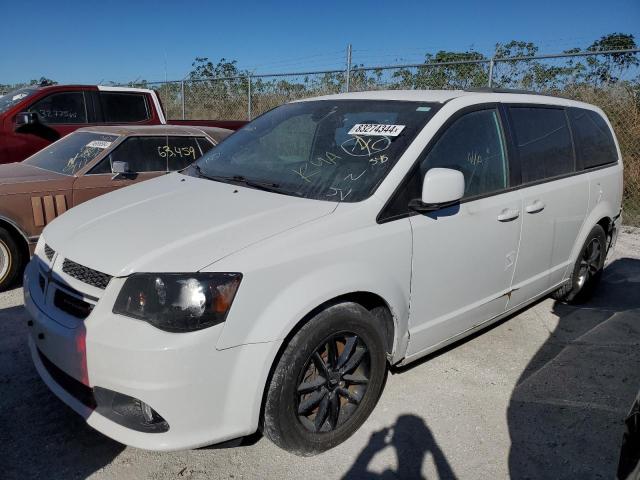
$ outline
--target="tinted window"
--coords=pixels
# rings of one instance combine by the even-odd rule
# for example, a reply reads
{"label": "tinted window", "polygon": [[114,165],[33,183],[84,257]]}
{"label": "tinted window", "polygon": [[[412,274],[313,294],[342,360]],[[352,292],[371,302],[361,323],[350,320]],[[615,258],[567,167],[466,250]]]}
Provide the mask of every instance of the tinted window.
{"label": "tinted window", "polygon": [[506,155],[497,110],[491,109],[472,112],[465,114],[448,127],[421,163],[420,172],[422,178],[429,169],[436,167],[450,168],[458,170],[464,174],[465,182],[465,198],[498,191],[507,187],[507,179],[508,175]]}
{"label": "tinted window", "polygon": [[147,105],[146,96],[143,94],[112,92],[101,92],[100,95],[104,121],[106,122],[127,123],[143,121],[149,119],[149,113]]}
{"label": "tinted window", "polygon": [[63,93],[55,93],[48,96],[37,102],[29,108],[29,111],[37,112],[42,122],[50,124],[81,124],[87,122],[87,115],[85,105],[84,94],[81,92],[65,92]]}
{"label": "tinted window", "polygon": [[107,135],[99,133],[87,132],[74,132],[40,151],[30,157],[23,162],[24,163],[48,170],[68,175],[72,175],[84,167],[107,149],[118,138],[117,135]]}
{"label": "tinted window", "polygon": [[142,136],[140,137],[129,137],[95,168],[89,173],[93,174],[112,173],[112,162],[117,161],[127,162],[131,171],[135,173],[165,171],[175,171],[186,167],[203,155],[198,143],[204,146],[208,144],[211,149],[211,144],[203,138],[183,136]]}
{"label": "tinted window", "polygon": [[583,109],[571,108],[569,112],[577,155],[585,169],[617,162],[617,153],[614,141],[609,127],[603,118],[597,113],[593,111]]}
{"label": "tinted window", "polygon": [[[167,159],[169,171],[175,171],[185,168],[196,160],[202,155],[196,137],[168,137],[166,145],[158,147],[158,152],[160,156]],[[200,139],[200,143],[204,143],[204,139]]]}
{"label": "tinted window", "polygon": [[522,182],[526,183],[557,176],[574,171],[574,159],[571,138],[564,109],[525,107],[510,107],[510,113],[515,139],[521,166]]}
{"label": "tinted window", "polygon": [[203,155],[213,148],[214,146],[212,142],[210,140],[203,138],[198,137],[197,139],[196,139],[201,152]]}

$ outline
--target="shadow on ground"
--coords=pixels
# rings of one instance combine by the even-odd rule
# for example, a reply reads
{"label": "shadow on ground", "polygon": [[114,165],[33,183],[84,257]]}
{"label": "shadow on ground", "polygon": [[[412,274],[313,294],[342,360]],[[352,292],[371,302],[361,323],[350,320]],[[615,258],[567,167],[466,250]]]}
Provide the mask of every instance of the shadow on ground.
{"label": "shadow on ground", "polygon": [[[427,455],[431,455],[440,480],[456,479],[452,469],[430,430],[421,418],[414,415],[401,415],[392,427],[383,429],[372,434],[368,443],[359,455],[353,465],[343,478],[351,480],[358,479],[423,479],[422,470],[423,464]],[[394,447],[398,462],[397,471],[388,469],[381,473],[376,473],[369,470],[370,464],[376,454],[388,447]]]}
{"label": "shadow on ground", "polygon": [[510,435],[512,444],[509,456],[509,471],[512,479],[615,478],[623,430],[623,421],[640,387],[640,260],[623,258],[614,261],[606,268],[600,285],[591,301],[579,307],[555,303],[554,312],[559,318],[558,325],[526,367],[513,392],[507,414]]}
{"label": "shadow on ground", "polygon": [[123,446],[98,433],[86,424],[83,419],[55,397],[40,379],[32,364],[26,344],[27,328],[27,314],[22,306],[0,309],[0,479],[56,478],[85,478],[109,464],[123,450]]}

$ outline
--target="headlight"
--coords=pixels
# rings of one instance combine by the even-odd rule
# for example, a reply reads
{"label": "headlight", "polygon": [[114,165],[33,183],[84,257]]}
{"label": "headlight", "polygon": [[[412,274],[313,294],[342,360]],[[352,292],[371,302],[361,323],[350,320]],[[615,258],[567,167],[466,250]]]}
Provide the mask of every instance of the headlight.
{"label": "headlight", "polygon": [[128,277],[118,296],[113,309],[113,313],[143,320],[160,329],[172,332],[185,332],[203,329],[224,322],[243,276],[238,273],[198,273],[196,274],[134,274]]}

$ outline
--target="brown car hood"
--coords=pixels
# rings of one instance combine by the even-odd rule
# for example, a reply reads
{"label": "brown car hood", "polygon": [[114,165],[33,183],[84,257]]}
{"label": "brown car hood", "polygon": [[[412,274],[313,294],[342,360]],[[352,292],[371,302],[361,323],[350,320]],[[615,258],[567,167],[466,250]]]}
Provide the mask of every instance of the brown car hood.
{"label": "brown car hood", "polygon": [[0,164],[0,185],[4,185],[11,184],[29,182],[44,182],[52,180],[59,180],[70,177],[23,163],[19,162],[18,163],[4,164]]}

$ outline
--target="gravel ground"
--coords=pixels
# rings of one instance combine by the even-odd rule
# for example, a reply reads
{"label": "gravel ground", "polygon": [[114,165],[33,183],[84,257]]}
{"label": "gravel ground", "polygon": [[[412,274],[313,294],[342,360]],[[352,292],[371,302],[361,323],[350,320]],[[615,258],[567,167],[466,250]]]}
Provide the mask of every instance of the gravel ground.
{"label": "gravel ground", "polygon": [[288,454],[257,435],[232,444],[174,453],[156,453],[123,446],[86,427],[82,419],[54,397],[38,378],[27,353],[25,316],[20,289],[0,294],[0,479],[52,478],[135,479],[300,478],[454,478],[469,479],[530,478],[614,478],[623,427],[622,422],[640,385],[640,230],[624,228],[595,299],[581,308],[565,306],[547,299],[477,335],[409,367],[391,372],[379,405],[360,431],[344,444],[320,456],[303,459]]}

